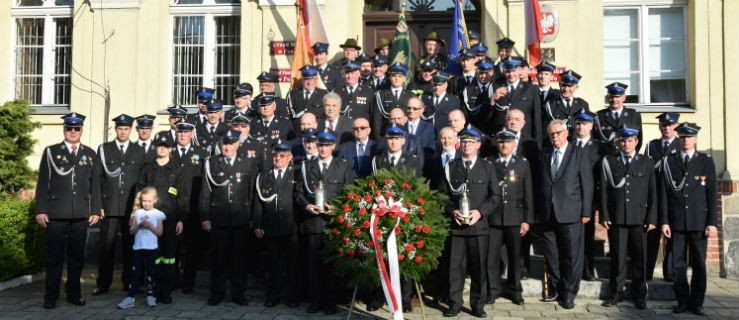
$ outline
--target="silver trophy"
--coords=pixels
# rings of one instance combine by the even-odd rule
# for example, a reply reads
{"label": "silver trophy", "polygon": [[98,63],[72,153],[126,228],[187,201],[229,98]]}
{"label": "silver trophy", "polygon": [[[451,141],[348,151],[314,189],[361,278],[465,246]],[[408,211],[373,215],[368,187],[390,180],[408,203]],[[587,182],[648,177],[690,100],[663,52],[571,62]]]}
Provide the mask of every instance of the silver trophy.
{"label": "silver trophy", "polygon": [[459,202],[460,211],[463,217],[463,219],[462,224],[467,225],[469,225],[471,221],[470,210],[470,204],[469,199],[467,194],[467,190],[463,191],[463,192]]}
{"label": "silver trophy", "polygon": [[322,180],[321,182],[320,180],[318,186],[315,192],[315,203],[314,203],[318,208],[318,212],[322,214],[325,213],[325,191]]}

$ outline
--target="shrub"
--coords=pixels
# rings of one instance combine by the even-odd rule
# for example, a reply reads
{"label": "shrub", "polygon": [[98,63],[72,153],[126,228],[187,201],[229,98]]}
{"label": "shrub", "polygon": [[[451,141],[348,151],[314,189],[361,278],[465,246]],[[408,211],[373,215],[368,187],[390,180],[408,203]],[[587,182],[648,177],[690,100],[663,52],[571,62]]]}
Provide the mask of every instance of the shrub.
{"label": "shrub", "polygon": [[24,100],[14,100],[4,104],[0,108],[0,182],[0,194],[14,194],[25,188],[29,187],[31,183],[35,178],[34,170],[30,168],[26,159],[33,151],[33,146],[36,141],[32,136],[33,130],[40,127],[40,123],[31,120],[31,114],[33,110],[28,106],[28,102]]}
{"label": "shrub", "polygon": [[4,281],[20,275],[34,273],[42,270],[44,264],[45,246],[45,231],[37,225],[33,216],[34,206],[32,200],[22,200],[8,196],[1,196],[0,201],[0,281]]}

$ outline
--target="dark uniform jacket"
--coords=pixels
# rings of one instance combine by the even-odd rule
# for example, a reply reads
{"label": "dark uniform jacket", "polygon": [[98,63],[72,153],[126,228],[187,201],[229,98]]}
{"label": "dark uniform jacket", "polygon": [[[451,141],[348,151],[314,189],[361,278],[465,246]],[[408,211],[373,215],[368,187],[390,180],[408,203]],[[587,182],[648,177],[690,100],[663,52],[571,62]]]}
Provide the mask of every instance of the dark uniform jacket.
{"label": "dark uniform jacket", "polygon": [[240,142],[239,148],[237,150],[237,155],[242,158],[255,160],[257,166],[258,172],[261,172],[264,168],[268,167],[267,162],[266,163],[267,158],[264,153],[263,143],[250,137]]}
{"label": "dark uniform jacket", "polygon": [[324,69],[320,69],[320,67],[316,66],[319,70],[320,76],[325,86],[327,91],[332,91],[334,88],[342,86],[344,84],[343,75],[339,69],[331,65],[327,64]]}
{"label": "dark uniform jacket", "polygon": [[428,94],[432,93],[432,85],[431,81],[427,81],[422,79],[419,73],[415,78],[415,80],[409,84],[406,89],[411,92],[417,95]]}
{"label": "dark uniform jacket", "polygon": [[546,92],[546,96],[544,93],[539,87],[538,90],[539,88],[540,105],[543,106],[550,101],[552,101],[560,98],[561,91],[550,86]]}
{"label": "dark uniform jacket", "polygon": [[384,78],[379,79],[379,84],[376,82],[378,82],[378,78],[377,78],[373,75],[367,79],[366,78],[362,84],[369,86],[375,90],[376,92],[382,90],[389,89],[390,87],[390,83],[387,76],[383,77]]}
{"label": "dark uniform jacket", "polygon": [[[128,144],[125,155],[121,154],[116,141],[104,143],[98,148],[98,153],[94,168],[94,175],[93,180],[95,187],[100,187],[102,198],[102,207],[105,211],[105,217],[121,217],[130,215],[132,211],[136,184],[139,178],[141,167],[144,161],[144,152],[142,148],[132,142]],[[105,159],[104,166],[101,159]]]}
{"label": "dark uniform jacket", "polygon": [[[406,170],[415,173],[417,177],[421,177],[422,164],[416,156],[407,152],[403,151],[398,159],[395,160],[395,164],[394,168],[398,169],[399,171]],[[373,173],[381,169],[386,169],[390,170],[394,167],[390,163],[389,156],[387,151],[384,151],[372,158],[372,163]]]}
{"label": "dark uniform jacket", "polygon": [[548,99],[548,103],[542,104],[542,117],[541,136],[544,142],[548,145],[547,132],[547,127],[551,121],[555,119],[566,120],[570,135],[570,137],[574,137],[574,129],[575,125],[574,114],[583,109],[589,112],[589,104],[585,100],[578,97],[572,98],[570,108],[567,107],[563,98],[558,96],[554,99]]}
{"label": "dark uniform jacket", "polygon": [[717,196],[715,166],[714,162],[707,154],[695,152],[685,168],[681,154],[679,152],[664,159],[662,169],[662,175],[660,179],[663,186],[660,190],[660,212],[659,224],[669,224],[672,231],[703,231],[708,225],[717,226]]}
{"label": "dark uniform jacket", "polygon": [[93,183],[94,164],[97,160],[96,153],[87,146],[80,144],[76,156],[72,157],[71,151],[66,146],[63,142],[46,147],[42,153],[35,195],[35,214],[47,214],[50,220],[61,219],[86,219],[91,215],[100,215],[100,187]]}
{"label": "dark uniform jacket", "polygon": [[667,156],[673,155],[680,152],[677,136],[668,144],[667,150],[663,150],[663,141],[661,138],[652,140],[648,143],[646,148],[644,154],[648,156],[653,160],[655,164],[655,168],[658,169],[662,159]]}
{"label": "dark uniform jacket", "polygon": [[[315,88],[311,93],[307,101],[305,98],[305,89],[301,88],[297,88],[290,91],[286,97],[287,103],[291,111],[292,119],[298,119],[306,112],[313,113],[318,118],[323,117],[323,105],[322,98],[329,92],[323,89]],[[297,125],[294,121],[293,125],[297,127],[299,127],[299,119]]]}
{"label": "dark uniform jacket", "polygon": [[[609,221],[616,225],[640,225],[657,224],[657,192],[653,161],[648,157],[636,153],[627,168],[620,153],[616,155],[607,155],[603,160],[603,173],[600,177],[600,201],[603,205],[600,214],[600,221]],[[613,187],[619,185],[623,181],[622,187]]]}
{"label": "dark uniform jacket", "polygon": [[372,139],[369,138],[365,146],[365,154],[360,157],[357,153],[357,141],[355,140],[350,141],[340,144],[337,155],[346,161],[353,174],[353,178],[363,178],[371,174],[372,174],[372,158],[379,153],[379,145]]}
{"label": "dark uniform jacket", "polygon": [[525,158],[518,156],[511,156],[506,168],[500,158],[496,155],[491,159],[487,159],[494,164],[496,172],[496,177],[501,190],[501,204],[494,209],[488,220],[490,226],[519,226],[522,222],[533,223],[533,184],[530,167],[528,162]]}
{"label": "dark uniform jacket", "polygon": [[214,132],[212,133],[205,124],[200,124],[196,126],[196,130],[197,138],[199,146],[203,147],[209,154],[213,154],[215,147],[216,143],[221,140],[221,135],[225,132],[229,130],[229,126],[224,123],[220,121],[215,128]]}
{"label": "dark uniform jacket", "polygon": [[300,171],[296,197],[298,209],[301,214],[300,221],[303,225],[303,232],[307,234],[318,234],[323,233],[328,216],[324,214],[318,215],[312,214],[304,210],[308,204],[315,204],[315,197],[314,193],[318,186],[320,181],[323,181],[325,203],[328,204],[335,197],[342,192],[344,185],[353,184],[352,173],[346,161],[342,159],[334,157],[331,161],[325,172],[321,174],[321,165],[319,160],[315,159],[303,163],[301,167]]}
{"label": "dark uniform jacket", "polygon": [[187,219],[187,214],[189,213],[190,181],[180,164],[172,159],[168,163],[163,166],[159,165],[155,160],[149,161],[144,164],[141,170],[141,174],[138,182],[139,190],[145,187],[154,187],[157,192],[157,200],[155,207],[166,214],[168,220],[179,221],[183,221]]}
{"label": "dark uniform jacket", "polygon": [[460,99],[455,95],[447,93],[442,97],[436,106],[434,106],[434,99],[435,95],[432,93],[422,95],[421,99],[425,106],[423,119],[433,121],[436,133],[438,132],[444,127],[448,126],[448,116],[451,111],[458,109],[460,109],[461,103]]}
{"label": "dark uniform jacket", "polygon": [[255,178],[257,174],[257,167],[254,160],[241,158],[237,155],[232,166],[227,163],[224,155],[209,157],[204,165],[203,182],[201,189],[199,203],[200,221],[210,221],[213,227],[239,227],[246,226],[249,222],[251,217],[250,213],[251,201],[253,194]]}
{"label": "dark uniform jacket", "polygon": [[[501,202],[501,193],[495,167],[491,162],[478,157],[475,163],[468,174],[466,172],[463,158],[458,158],[451,161],[447,164],[449,173],[449,179],[444,174],[439,191],[449,196],[445,206],[445,212],[449,218],[449,222],[451,226],[451,234],[455,236],[481,236],[488,235],[489,231],[489,219],[496,208]],[[458,189],[463,183],[467,183],[467,195],[469,199],[470,206],[470,210],[477,210],[481,213],[482,217],[478,222],[471,226],[459,225],[455,222],[453,212],[459,210],[462,193],[456,194],[450,188]]]}
{"label": "dark uniform jacket", "polygon": [[594,192],[594,180],[592,176],[592,168],[589,158],[584,152],[569,142],[564,154],[559,160],[560,165],[555,177],[551,177],[551,163],[553,151],[551,147],[546,149],[541,153],[540,164],[540,180],[537,184],[539,188],[537,202],[536,217],[539,222],[546,223],[553,214],[557,222],[562,224],[579,222],[582,217],[592,217],[592,204]]}
{"label": "dark uniform jacket", "polygon": [[157,157],[156,156],[156,146],[151,144],[155,141],[157,140],[150,140],[144,143],[146,143],[146,148],[144,148],[143,142],[139,140],[140,141],[138,141],[134,143],[138,145],[144,150],[145,157],[144,155],[144,162],[147,162],[152,160]]}
{"label": "dark uniform jacket", "polygon": [[189,217],[192,213],[198,220],[197,213],[192,211],[199,209],[198,203],[203,179],[203,166],[207,156],[205,150],[197,146],[190,146],[187,151],[183,156],[180,156],[180,146],[176,145],[171,154],[172,161],[178,164],[180,168],[180,172],[184,179],[184,183],[188,185],[189,193],[189,201],[188,212],[182,213]]}
{"label": "dark uniform jacket", "polygon": [[340,116],[334,120],[333,129],[328,129],[327,124],[327,118],[317,118],[318,125],[317,132],[323,132],[327,130],[333,134],[337,138],[339,143],[347,142],[353,139],[353,120],[348,118],[344,116]]}
{"label": "dark uniform jacket", "polygon": [[625,125],[629,128],[640,130],[639,131],[638,137],[639,141],[636,151],[640,149],[642,142],[642,123],[641,114],[634,109],[623,107],[621,111],[620,117],[617,122],[613,118],[611,109],[607,107],[600,110],[595,114],[597,115],[593,130],[593,136],[597,139],[603,141],[611,141],[613,137],[612,136],[618,129]]}
{"label": "dark uniform jacket", "polygon": [[[443,153],[443,150],[438,151],[433,155],[425,159],[425,163],[423,167],[423,176],[429,180],[429,185],[432,190],[439,190],[440,186],[443,181],[443,177],[445,173],[443,165],[443,161],[442,157]],[[459,158],[461,154],[459,151],[455,152],[455,157],[450,159],[449,162],[453,159]]]}
{"label": "dark uniform jacket", "polygon": [[[492,132],[496,132],[503,128],[508,109],[504,110],[500,107],[510,105],[509,109],[517,109],[522,111],[525,117],[526,123],[521,130],[521,136],[530,137],[540,143],[543,139],[541,125],[542,123],[541,106],[538,88],[530,83],[519,81],[513,93],[509,93],[498,101],[495,107],[491,108],[491,116],[486,120],[489,122],[488,127],[492,127]],[[500,85],[506,85],[504,81]]]}
{"label": "dark uniform jacket", "polygon": [[[287,101],[284,99],[278,96],[274,92],[266,93],[275,97],[274,101],[276,106],[275,111],[275,115],[281,118],[291,118],[292,114]],[[260,116],[258,110],[259,108],[258,103],[260,99],[265,93],[260,93],[252,99],[251,104],[251,108],[248,113],[247,117],[250,121]]]}
{"label": "dark uniform jacket", "polygon": [[341,111],[342,115],[350,119],[354,119],[362,117],[370,121],[370,110],[374,104],[375,90],[370,87],[361,84],[356,87],[350,96],[346,85],[340,87],[334,88],[333,92],[334,92],[340,95],[342,102],[342,107]]}
{"label": "dark uniform jacket", "polygon": [[478,83],[468,86],[462,91],[463,102],[463,106],[462,110],[466,115],[467,122],[470,123],[477,128],[484,134],[490,134],[495,132],[492,124],[489,120],[492,115],[492,107],[490,104],[490,99],[493,95],[493,88],[492,83],[489,82],[483,85]]}
{"label": "dark uniform jacket", "polygon": [[197,125],[203,124],[207,122],[207,115],[199,110],[196,112],[191,114],[187,114],[185,118],[185,121],[192,124]]}
{"label": "dark uniform jacket", "polygon": [[280,140],[283,142],[287,142],[296,137],[296,133],[290,120],[274,116],[270,122],[268,127],[265,127],[264,120],[260,117],[253,119],[250,123],[250,135],[256,140],[262,142],[263,154],[265,157],[265,163],[271,163],[271,153],[270,149],[274,143]]}
{"label": "dark uniform jacket", "polygon": [[372,132],[378,135],[384,127],[390,123],[389,114],[391,110],[398,106],[407,114],[407,104],[409,99],[415,95],[408,90],[400,88],[399,99],[394,96],[391,88],[386,89],[380,90],[375,93],[374,103],[370,111],[371,119]]}
{"label": "dark uniform jacket", "polygon": [[449,86],[447,87],[447,91],[452,94],[461,98],[462,94],[462,90],[469,85],[475,85],[478,83],[474,73],[473,73],[471,77],[471,82],[468,83],[465,75],[461,74],[453,77],[449,82]]}
{"label": "dark uniform jacket", "polygon": [[424,55],[419,61],[417,65],[421,65],[425,62],[427,61],[431,62],[431,63],[437,71],[446,71],[448,57],[442,53],[438,53],[438,54],[432,56]]}
{"label": "dark uniform jacket", "polygon": [[[253,202],[253,225],[254,229],[263,229],[266,237],[273,237],[291,235],[296,233],[297,229],[298,216],[302,211],[294,207],[296,191],[299,181],[297,172],[291,164],[282,172],[282,179],[278,181],[274,174],[272,167],[261,172],[256,182],[256,189]],[[271,201],[267,202],[261,199],[267,199],[275,195],[277,196]]]}

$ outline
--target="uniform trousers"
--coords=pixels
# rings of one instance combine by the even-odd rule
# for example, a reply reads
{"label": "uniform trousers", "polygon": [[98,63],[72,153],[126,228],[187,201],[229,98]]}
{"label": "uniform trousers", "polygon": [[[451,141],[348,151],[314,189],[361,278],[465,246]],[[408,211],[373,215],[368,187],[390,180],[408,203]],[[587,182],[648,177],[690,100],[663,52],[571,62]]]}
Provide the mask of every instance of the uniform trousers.
{"label": "uniform trousers", "polygon": [[[521,243],[520,226],[490,226],[487,268],[487,286],[489,296],[495,298],[507,293],[512,297],[521,297],[522,293],[522,288],[520,280],[520,272],[519,255],[521,248]],[[505,288],[502,286],[501,271],[502,266],[499,262],[503,248],[505,248],[508,268]]]}
{"label": "uniform trousers", "polygon": [[[611,252],[610,263],[609,285],[611,294],[623,293],[628,271],[631,275],[632,280],[630,290],[634,299],[646,299],[647,289],[645,265],[646,253],[646,233],[644,227],[640,225],[631,226],[619,225],[611,225],[608,231],[609,243],[609,248]],[[627,271],[627,257],[630,258],[630,270]]]}
{"label": "uniform trousers", "polygon": [[[673,287],[679,304],[694,308],[703,306],[706,288],[706,270],[705,261],[707,246],[707,239],[703,231],[673,231],[672,234],[674,278]],[[690,266],[692,270],[692,277],[689,286],[687,276],[688,259],[687,254],[690,254]]]}
{"label": "uniform trousers", "polygon": [[202,228],[199,219],[197,215],[191,215],[184,223],[184,227],[181,250],[184,259],[181,260],[182,274],[181,287],[185,290],[191,290],[194,286],[196,275],[200,262],[210,243],[210,237]]}
{"label": "uniform trousers", "polygon": [[47,223],[46,234],[46,257],[45,272],[46,276],[45,281],[46,286],[44,299],[48,302],[55,302],[58,298],[65,258],[67,262],[67,281],[65,285],[66,298],[75,300],[81,297],[80,279],[84,265],[85,259],[85,248],[88,223],[87,219],[61,219],[59,220],[51,220]]}
{"label": "uniform trousers", "polygon": [[584,265],[583,274],[587,274],[595,276],[594,268],[594,255],[595,229],[595,219],[591,219],[588,223],[584,224],[584,233],[583,237],[584,245]]}
{"label": "uniform trousers", "polygon": [[163,296],[169,295],[173,289],[175,284],[175,279],[177,275],[177,265],[176,258],[177,248],[176,225],[177,224],[176,217],[167,217],[169,218],[163,221],[163,233],[158,239],[159,255],[156,260],[157,268],[157,276],[159,285],[158,289]]}
{"label": "uniform trousers", "polygon": [[647,232],[647,250],[646,273],[647,280],[652,280],[654,271],[660,248],[663,248],[663,258],[662,265],[664,278],[670,278],[673,276],[672,251],[671,238],[664,238],[665,242],[665,245],[661,245],[662,233],[659,227]]}
{"label": "uniform trousers", "polygon": [[307,270],[305,274],[307,277],[308,293],[311,301],[311,305],[319,307],[335,307],[336,303],[336,278],[333,267],[330,263],[324,263],[321,259],[325,236],[322,234],[305,234]]}
{"label": "uniform trousers", "polygon": [[222,227],[218,226],[211,229],[211,239],[213,259],[211,266],[211,276],[210,287],[213,298],[220,299],[224,297],[227,283],[230,278],[230,289],[233,300],[239,300],[243,299],[243,293],[247,284],[245,275],[247,235],[249,230],[247,226],[229,227]]}
{"label": "uniform trousers", "polygon": [[112,217],[107,216],[100,221],[100,226],[99,259],[97,285],[98,288],[106,289],[111,287],[114,267],[117,233],[121,232],[121,241],[123,265],[121,279],[124,290],[128,289],[130,284],[133,244],[133,237],[129,232],[129,224],[130,216],[119,217],[119,216]]}
{"label": "uniform trousers", "polygon": [[288,302],[298,302],[296,285],[297,263],[297,233],[291,235],[270,237],[266,239],[270,264],[269,273],[269,286],[267,292],[267,300],[277,302],[284,287],[285,291],[285,295]]}
{"label": "uniform trousers", "polygon": [[[452,235],[450,244],[449,291],[450,309],[460,309],[463,304],[463,290],[465,277],[469,272],[471,280],[470,301],[471,310],[476,311],[483,310],[487,296],[485,288],[487,283],[486,274],[489,235],[473,236],[458,236]],[[466,261],[467,271],[464,267]]]}
{"label": "uniform trousers", "polygon": [[[583,226],[581,222],[569,223],[558,223],[555,221],[550,221],[541,225],[541,235],[546,261],[546,265],[551,287],[556,289],[560,299],[567,300],[574,300],[578,292],[583,269]],[[551,220],[555,220],[553,214]]]}

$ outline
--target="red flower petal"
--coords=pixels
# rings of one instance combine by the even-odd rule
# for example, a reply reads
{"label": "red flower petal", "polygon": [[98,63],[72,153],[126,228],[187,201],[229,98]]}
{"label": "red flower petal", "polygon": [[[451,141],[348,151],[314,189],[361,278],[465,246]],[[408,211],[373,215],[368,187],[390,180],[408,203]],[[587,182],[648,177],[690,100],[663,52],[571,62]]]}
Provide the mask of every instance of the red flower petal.
{"label": "red flower petal", "polygon": [[392,180],[391,179],[387,179],[384,181],[385,185],[388,185],[392,183]]}
{"label": "red flower petal", "polygon": [[344,223],[345,219],[343,216],[339,216],[337,219],[339,223]]}
{"label": "red flower petal", "polygon": [[414,260],[415,263],[419,263],[422,262],[422,257],[420,256],[416,256]]}
{"label": "red flower petal", "polygon": [[405,250],[406,252],[410,252],[414,250],[414,248],[413,244],[409,244],[405,246]]}
{"label": "red flower petal", "polygon": [[370,181],[368,184],[369,187],[375,187],[375,183],[374,181]]}
{"label": "red flower petal", "polygon": [[415,231],[418,233],[422,232],[422,226],[420,225],[416,225],[415,227]]}
{"label": "red flower petal", "polygon": [[418,198],[417,201],[419,204],[423,205],[425,201],[423,198]]}
{"label": "red flower petal", "polygon": [[362,232],[361,229],[357,228],[354,231],[354,235],[356,236],[360,236]]}
{"label": "red flower petal", "polygon": [[401,232],[401,230],[400,226],[396,226],[395,229],[396,236],[397,234],[398,236]]}
{"label": "red flower petal", "polygon": [[425,245],[425,244],[423,240],[419,240],[416,244],[416,247],[420,249],[424,247]]}
{"label": "red flower petal", "polygon": [[401,261],[403,261],[405,259],[405,255],[401,254],[398,255],[398,260]]}
{"label": "red flower petal", "polygon": [[359,214],[359,215],[363,215],[366,214],[366,208],[362,207],[361,209],[360,207]]}
{"label": "red flower petal", "polygon": [[427,225],[423,227],[423,232],[427,234],[430,232],[430,227]]}
{"label": "red flower petal", "polygon": [[366,228],[370,228],[371,224],[370,225],[370,221],[364,221],[363,225],[365,229]]}

